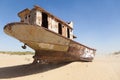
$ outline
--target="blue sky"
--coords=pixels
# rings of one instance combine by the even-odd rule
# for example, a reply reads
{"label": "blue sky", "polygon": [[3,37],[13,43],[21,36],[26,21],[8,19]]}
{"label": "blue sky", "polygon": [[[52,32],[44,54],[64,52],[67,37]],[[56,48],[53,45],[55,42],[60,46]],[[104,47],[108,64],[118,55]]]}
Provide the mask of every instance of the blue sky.
{"label": "blue sky", "polygon": [[3,28],[5,24],[12,22],[17,22],[20,20],[18,16],[17,15],[18,12],[26,8],[31,8],[35,5],[39,5],[40,6],[49,12],[53,14],[61,19],[65,21],[73,21],[74,23],[74,33],[77,37],[76,41],[93,48],[97,49],[97,54],[105,54],[114,52],[120,50],[120,8],[120,0],[0,0],[0,42],[0,51],[31,51],[30,47],[25,50],[24,50],[20,47],[24,44],[11,37],[6,35],[3,31]]}

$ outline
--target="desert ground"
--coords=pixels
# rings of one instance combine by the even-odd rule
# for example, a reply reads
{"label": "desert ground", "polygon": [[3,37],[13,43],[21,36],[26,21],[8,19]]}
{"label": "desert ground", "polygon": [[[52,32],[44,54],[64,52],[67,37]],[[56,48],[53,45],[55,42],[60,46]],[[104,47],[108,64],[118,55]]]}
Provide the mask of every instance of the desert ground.
{"label": "desert ground", "polygon": [[37,64],[35,65],[31,64],[33,60],[32,57],[34,55],[14,55],[4,54],[0,54],[0,80],[120,80],[120,54],[117,55],[95,56],[95,60],[94,58],[93,62],[75,62],[59,64]]}

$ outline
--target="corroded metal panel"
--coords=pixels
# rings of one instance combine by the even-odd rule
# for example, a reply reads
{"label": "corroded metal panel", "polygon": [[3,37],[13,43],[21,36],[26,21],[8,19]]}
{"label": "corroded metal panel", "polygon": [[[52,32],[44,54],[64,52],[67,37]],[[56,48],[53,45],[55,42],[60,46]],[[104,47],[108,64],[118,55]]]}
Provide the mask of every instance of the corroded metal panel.
{"label": "corroded metal panel", "polygon": [[[58,36],[60,35],[56,35],[56,34],[51,32],[47,30],[42,27],[35,26],[27,24],[21,23],[20,24],[18,23],[14,24],[8,24],[5,29],[5,31],[7,34],[12,36],[18,39],[23,42],[31,45],[32,41],[34,44],[32,44],[37,46],[38,44],[39,46],[38,48],[43,46],[41,45],[45,45],[48,46],[47,44],[55,45],[53,51],[55,48],[58,52],[58,50],[63,51],[67,51],[68,47],[66,46],[69,46],[70,40],[65,39],[65,38]],[[36,47],[34,48],[34,46],[32,46],[33,49],[36,49]],[[61,47],[62,45],[63,47],[63,48]],[[9,29],[10,28],[12,29]]]}
{"label": "corroded metal panel", "polygon": [[[44,50],[46,51],[42,50],[36,50],[35,54],[33,58],[34,58],[34,63],[39,63],[37,62],[42,63],[60,63],[64,62],[77,61],[92,61],[95,55],[94,51],[96,50],[90,49],[89,49],[82,45],[80,45],[76,43],[71,41],[69,48],[67,52],[57,51],[50,51]],[[88,50],[86,53],[86,49]],[[89,51],[91,51],[91,52],[87,52]]]}

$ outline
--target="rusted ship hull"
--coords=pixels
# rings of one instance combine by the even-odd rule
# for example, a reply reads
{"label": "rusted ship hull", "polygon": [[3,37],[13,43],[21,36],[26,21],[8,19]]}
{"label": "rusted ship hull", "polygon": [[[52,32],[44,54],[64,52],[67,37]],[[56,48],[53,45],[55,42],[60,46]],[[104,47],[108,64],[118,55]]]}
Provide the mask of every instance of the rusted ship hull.
{"label": "rusted ship hull", "polygon": [[72,40],[62,36],[54,32],[42,27],[36,25],[32,25],[24,23],[9,23],[11,24],[7,24],[4,28],[4,32],[9,35],[19,40],[24,43],[30,47],[35,50],[35,54],[33,58],[34,58],[34,63],[57,63],[62,62],[77,61],[81,60],[86,61],[92,61],[95,55],[95,49],[90,48],[86,46],[76,42]]}

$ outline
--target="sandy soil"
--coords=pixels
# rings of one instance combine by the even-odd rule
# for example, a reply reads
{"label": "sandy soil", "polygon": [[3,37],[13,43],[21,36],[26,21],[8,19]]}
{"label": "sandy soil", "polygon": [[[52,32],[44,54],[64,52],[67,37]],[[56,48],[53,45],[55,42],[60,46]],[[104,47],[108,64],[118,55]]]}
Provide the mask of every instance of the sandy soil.
{"label": "sandy soil", "polygon": [[0,80],[120,80],[120,55],[116,55],[102,56],[96,56],[93,62],[75,62],[64,64],[52,65],[54,64],[48,65],[47,64],[41,65],[33,65],[29,63],[31,63],[33,59],[32,60],[32,55],[12,55],[0,54]]}

